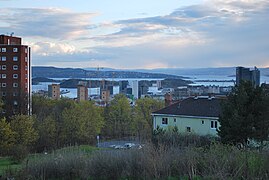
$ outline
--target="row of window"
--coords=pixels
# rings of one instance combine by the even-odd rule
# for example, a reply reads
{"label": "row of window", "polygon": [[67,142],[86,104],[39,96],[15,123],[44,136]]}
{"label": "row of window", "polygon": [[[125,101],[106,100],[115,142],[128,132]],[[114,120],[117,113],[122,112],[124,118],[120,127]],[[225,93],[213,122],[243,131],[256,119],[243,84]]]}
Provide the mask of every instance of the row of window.
{"label": "row of window", "polygon": [[[0,52],[7,52],[7,49],[5,48],[0,48]],[[13,48],[13,52],[18,52],[18,48]],[[25,53],[29,52],[28,51],[26,47],[25,49]]]}
{"label": "row of window", "polygon": [[[213,129],[217,129],[218,128],[218,124],[217,121],[211,121],[211,128]],[[168,118],[162,118],[162,123],[163,125],[167,125],[168,123]],[[202,119],[201,124],[204,124],[204,120],[203,121]],[[174,118],[174,122],[176,122],[176,118]]]}
{"label": "row of window", "polygon": [[[16,97],[18,96],[18,92],[13,92],[13,96]],[[8,94],[4,91],[2,91],[2,96],[6,96]]]}
{"label": "row of window", "polygon": [[[0,78],[5,79],[7,78],[7,75],[5,74],[0,74]],[[18,74],[13,74],[13,79],[18,79]],[[25,79],[29,78],[28,77],[27,73],[26,75],[25,73]]]}
{"label": "row of window", "polygon": [[[7,78],[7,75],[5,74],[0,74],[0,78],[5,79]],[[18,74],[13,74],[13,79],[18,79]],[[26,77],[24,78],[28,78],[27,74],[25,75]]]}
{"label": "row of window", "polygon": [[[6,65],[2,65],[2,67],[0,64],[0,70],[6,70],[7,68],[7,66]],[[13,65],[13,70],[18,70],[18,65]],[[25,66],[25,70],[28,70],[28,66]]]}
{"label": "row of window", "polygon": [[[7,83],[0,83],[0,87],[7,87]],[[18,87],[18,83],[13,83],[13,87]],[[25,87],[27,90],[28,84],[28,83],[25,83]]]}
{"label": "row of window", "polygon": [[[6,56],[2,56],[1,58],[0,56],[0,61],[7,61],[7,60]],[[15,56],[11,59],[13,59],[13,61],[17,62],[18,61],[18,57],[16,56]],[[28,57],[25,57],[25,62],[29,61],[28,60]]]}
{"label": "row of window", "polygon": [[[1,58],[0,56],[0,61],[7,61],[7,57],[6,56],[2,56]],[[17,62],[15,61],[18,61],[18,57],[17,56],[13,56],[12,60],[13,58],[13,61]],[[27,62],[28,61],[28,57],[25,57],[24,61]]]}
{"label": "row of window", "polygon": [[[7,68],[7,66],[6,65],[2,65],[2,67],[0,64],[0,70],[6,70]],[[13,70],[18,70],[18,65],[13,65]]]}
{"label": "row of window", "polygon": [[[0,83],[0,87],[6,87],[7,85],[7,83]],[[18,83],[13,83],[13,87],[18,87]]]}

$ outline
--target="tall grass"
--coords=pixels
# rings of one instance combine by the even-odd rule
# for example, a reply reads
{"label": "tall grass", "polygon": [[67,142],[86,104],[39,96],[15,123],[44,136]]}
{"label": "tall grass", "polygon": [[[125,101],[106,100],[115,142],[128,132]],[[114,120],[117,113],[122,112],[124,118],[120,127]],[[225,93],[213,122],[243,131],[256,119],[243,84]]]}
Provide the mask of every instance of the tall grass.
{"label": "tall grass", "polygon": [[16,174],[25,179],[104,179],[177,179],[181,178],[190,179],[269,179],[269,152],[260,152],[253,150],[239,150],[235,147],[216,143],[206,146],[201,147],[189,146],[185,147],[175,146],[169,146],[161,144],[157,146],[150,143],[145,145],[142,149],[116,150],[107,150],[91,151],[90,154],[80,149],[76,150],[60,151],[40,157],[32,158],[23,166],[23,170]]}

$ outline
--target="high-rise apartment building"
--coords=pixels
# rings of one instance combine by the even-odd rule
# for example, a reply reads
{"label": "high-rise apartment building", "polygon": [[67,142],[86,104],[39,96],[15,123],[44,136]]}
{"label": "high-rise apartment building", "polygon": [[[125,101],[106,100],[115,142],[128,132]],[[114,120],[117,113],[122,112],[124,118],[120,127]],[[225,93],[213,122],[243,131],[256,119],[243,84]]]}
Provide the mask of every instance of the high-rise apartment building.
{"label": "high-rise apartment building", "polygon": [[88,88],[86,82],[79,82],[79,83],[77,87],[77,101],[84,101],[88,100]]}
{"label": "high-rise apartment building", "polygon": [[241,81],[250,81],[255,87],[260,85],[260,72],[257,67],[254,67],[254,70],[250,70],[250,68],[241,67],[237,67],[236,70],[236,84],[239,85]]}
{"label": "high-rise apartment building", "polygon": [[52,85],[48,85],[48,96],[51,98],[56,100],[60,99],[60,94],[61,96],[60,89],[60,84],[50,84]]}
{"label": "high-rise apartment building", "polygon": [[4,106],[2,111],[2,115],[6,117],[17,114],[31,114],[31,57],[30,48],[26,45],[22,45],[22,40],[20,37],[16,37],[4,35],[0,35],[0,96],[4,103]]}

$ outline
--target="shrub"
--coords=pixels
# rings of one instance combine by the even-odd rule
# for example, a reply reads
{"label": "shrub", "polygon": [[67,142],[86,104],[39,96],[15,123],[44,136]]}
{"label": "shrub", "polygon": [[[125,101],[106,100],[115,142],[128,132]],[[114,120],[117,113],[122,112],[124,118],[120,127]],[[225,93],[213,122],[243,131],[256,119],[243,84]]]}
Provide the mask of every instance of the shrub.
{"label": "shrub", "polygon": [[10,154],[13,160],[14,161],[18,162],[18,163],[23,161],[28,155],[29,153],[29,151],[27,147],[23,145],[14,145],[11,149]]}

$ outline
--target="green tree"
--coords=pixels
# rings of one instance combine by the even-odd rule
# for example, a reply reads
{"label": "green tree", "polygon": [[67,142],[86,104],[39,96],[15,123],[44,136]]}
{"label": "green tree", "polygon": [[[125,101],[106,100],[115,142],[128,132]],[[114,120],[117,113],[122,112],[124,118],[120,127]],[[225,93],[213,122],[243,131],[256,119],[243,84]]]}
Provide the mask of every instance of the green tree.
{"label": "green tree", "polygon": [[125,95],[121,94],[117,94],[111,102],[109,106],[106,108],[104,113],[105,115],[105,124],[104,131],[106,135],[115,138],[119,138],[127,136],[130,136],[132,133],[132,128],[133,124],[132,119],[132,112],[130,104],[128,100]]}
{"label": "green tree", "polygon": [[20,145],[27,147],[31,147],[36,141],[38,138],[38,134],[34,126],[35,117],[31,116],[23,115],[18,115],[11,117],[10,123],[12,131],[14,131],[15,135],[15,144]]}
{"label": "green tree", "polygon": [[141,140],[147,140],[151,138],[152,134],[153,126],[152,122],[152,118],[151,113],[164,107],[164,103],[162,101],[151,99],[153,98],[143,98],[138,100],[137,99],[134,114],[134,127],[136,134],[140,141]]}
{"label": "green tree", "polygon": [[57,132],[56,122],[54,118],[50,115],[49,115],[42,121],[36,121],[36,128],[38,132],[38,136],[39,136],[38,140],[36,144],[36,149],[39,153],[41,151],[54,149],[56,148]]}
{"label": "green tree", "polygon": [[14,145],[15,141],[15,135],[14,131],[12,131],[9,121],[8,123],[5,118],[4,118],[0,120],[0,154],[4,155],[7,154]]}
{"label": "green tree", "polygon": [[104,122],[103,121],[102,113],[102,109],[98,107],[95,106],[92,102],[86,101],[81,101],[83,102],[76,103],[70,108],[71,109],[67,108],[63,111],[63,129],[61,137],[62,137],[65,143],[66,144],[70,144],[72,145],[84,143],[93,143],[97,134],[99,134]]}
{"label": "green tree", "polygon": [[250,82],[242,82],[239,86],[235,86],[231,93],[228,95],[228,99],[222,104],[222,112],[219,119],[221,126],[219,129],[218,133],[224,143],[234,143],[232,144],[241,143],[246,146],[248,139],[255,139],[261,141],[267,139],[268,135],[269,122],[268,115],[266,118],[266,114],[268,114],[268,99],[265,94],[262,88],[258,87],[254,88]]}

